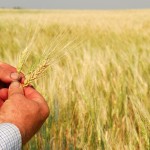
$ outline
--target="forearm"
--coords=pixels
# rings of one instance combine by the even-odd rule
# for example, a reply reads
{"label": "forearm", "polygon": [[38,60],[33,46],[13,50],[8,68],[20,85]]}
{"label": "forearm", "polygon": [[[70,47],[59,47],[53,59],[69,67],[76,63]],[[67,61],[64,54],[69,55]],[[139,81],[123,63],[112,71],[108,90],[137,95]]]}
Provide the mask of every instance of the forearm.
{"label": "forearm", "polygon": [[21,135],[19,130],[15,125],[8,123],[1,123],[0,126],[0,150],[21,150],[22,144]]}

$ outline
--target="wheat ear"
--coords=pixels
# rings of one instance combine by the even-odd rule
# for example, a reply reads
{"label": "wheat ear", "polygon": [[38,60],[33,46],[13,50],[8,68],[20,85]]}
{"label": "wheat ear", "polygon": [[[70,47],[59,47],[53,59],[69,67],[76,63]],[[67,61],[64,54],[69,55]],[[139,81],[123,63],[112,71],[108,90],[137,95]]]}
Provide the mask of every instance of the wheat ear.
{"label": "wheat ear", "polygon": [[24,86],[28,86],[30,84],[35,80],[41,77],[49,67],[52,67],[54,63],[58,62],[66,53],[68,51],[69,47],[70,46],[72,42],[70,42],[67,44],[61,48],[60,48],[56,46],[56,48],[52,50],[49,49],[44,52],[39,62],[40,63],[35,64],[32,68],[31,67],[26,77],[24,84]]}

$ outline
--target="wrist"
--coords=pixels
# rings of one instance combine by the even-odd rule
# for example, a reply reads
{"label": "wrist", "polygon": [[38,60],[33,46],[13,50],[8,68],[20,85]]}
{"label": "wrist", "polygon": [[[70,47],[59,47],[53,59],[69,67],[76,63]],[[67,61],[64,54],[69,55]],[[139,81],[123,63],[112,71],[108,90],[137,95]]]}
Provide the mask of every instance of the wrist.
{"label": "wrist", "polygon": [[0,124],[5,123],[4,119],[0,117]]}
{"label": "wrist", "polygon": [[[0,139],[0,141],[4,141],[2,145],[3,145],[3,149],[8,149],[8,143],[9,145],[9,149],[14,149],[14,146],[17,146],[19,150],[20,148],[21,150],[22,144],[22,140],[20,130],[19,131],[18,127],[11,123],[0,123],[0,136],[1,134]],[[1,142],[0,144],[1,146]]]}
{"label": "wrist", "polygon": [[15,123],[12,121],[8,121],[4,119],[1,117],[0,118],[0,124],[9,124],[13,125],[19,130],[21,137],[21,139],[22,143],[26,143],[24,142],[25,136],[25,132],[20,124],[16,122]]}

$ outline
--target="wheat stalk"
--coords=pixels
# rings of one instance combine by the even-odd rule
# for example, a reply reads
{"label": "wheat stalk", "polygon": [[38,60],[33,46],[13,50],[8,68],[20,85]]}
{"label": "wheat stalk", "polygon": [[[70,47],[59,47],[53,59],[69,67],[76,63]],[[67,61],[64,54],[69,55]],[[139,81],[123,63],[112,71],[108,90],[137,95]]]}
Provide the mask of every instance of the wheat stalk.
{"label": "wheat stalk", "polygon": [[37,31],[37,29],[32,37],[31,41],[30,42],[26,48],[22,51],[18,59],[17,72],[20,73],[21,73],[22,70],[28,58],[32,51],[31,46],[32,46],[36,36]]}
{"label": "wheat stalk", "polygon": [[[52,67],[53,65],[60,60],[61,60],[62,57],[65,56],[65,55],[68,51],[70,47],[73,42],[72,40],[71,42],[69,42],[65,45],[62,47],[62,45],[58,44],[57,46],[53,47],[52,51],[51,49],[49,49],[45,50],[45,51],[37,64],[35,63],[29,70],[24,83],[24,86],[28,86],[30,84],[35,80],[36,80],[42,76],[49,67],[53,68]],[[61,45],[61,49],[60,47]]]}
{"label": "wheat stalk", "polygon": [[[63,56],[67,53],[69,49],[73,49],[76,47],[73,47],[72,43],[74,43],[76,39],[75,39],[71,41],[66,44],[66,39],[65,41],[63,32],[62,30],[55,38],[51,39],[50,46],[44,49],[44,51],[40,59],[35,60],[31,67],[30,66],[27,73],[25,73],[25,77],[24,86],[28,86],[30,84],[35,80],[39,79],[45,72],[48,68],[53,66],[58,62],[60,61]],[[20,72],[22,71],[24,66],[25,66],[28,59],[31,53],[32,52],[31,47],[34,41],[36,36],[35,32],[32,38],[30,43],[29,43],[28,47],[25,48],[20,55],[17,68],[18,73],[22,73]]]}
{"label": "wheat stalk", "polygon": [[[18,64],[16,68],[17,68],[17,72],[20,74],[23,68],[26,63],[26,62],[32,51],[31,47],[33,44],[33,43],[35,40],[37,36],[37,34],[39,30],[39,25],[41,18],[40,16],[36,25],[35,30],[31,39],[29,43],[26,47],[20,54],[18,58],[18,63],[16,64]],[[28,36],[28,40],[29,42],[29,38]]]}
{"label": "wheat stalk", "polygon": [[24,51],[20,54],[17,67],[17,72],[20,73],[21,73],[22,70],[24,65],[25,65],[25,63],[27,60],[31,52],[31,51],[26,48],[27,49],[23,50]]}

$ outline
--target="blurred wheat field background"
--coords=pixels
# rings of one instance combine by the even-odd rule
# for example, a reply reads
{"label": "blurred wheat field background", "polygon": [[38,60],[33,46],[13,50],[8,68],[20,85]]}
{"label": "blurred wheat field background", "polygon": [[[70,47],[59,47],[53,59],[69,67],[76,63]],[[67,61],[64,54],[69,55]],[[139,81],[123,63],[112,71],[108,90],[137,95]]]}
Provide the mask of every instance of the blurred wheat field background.
{"label": "blurred wheat field background", "polygon": [[[150,150],[150,10],[102,11],[82,11],[40,10],[0,10],[0,60],[17,67],[17,60],[19,53],[29,45],[32,52],[30,59],[26,63],[25,71],[40,58],[45,48],[50,48],[58,44],[60,46],[75,39],[79,39],[74,42],[74,48],[70,47],[68,54],[55,64],[52,68],[48,69],[46,74],[33,85],[44,95],[50,107],[51,113],[46,122],[41,129],[29,143],[23,148],[29,150],[60,150],[58,149],[67,150],[139,150]],[[59,35],[61,35],[62,41],[59,40]]]}

